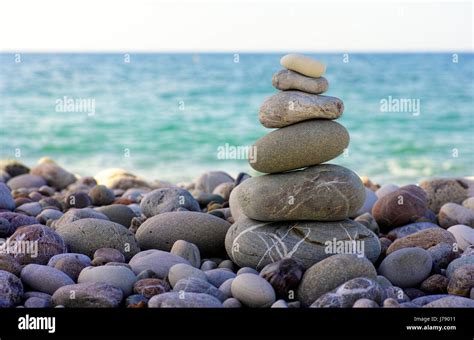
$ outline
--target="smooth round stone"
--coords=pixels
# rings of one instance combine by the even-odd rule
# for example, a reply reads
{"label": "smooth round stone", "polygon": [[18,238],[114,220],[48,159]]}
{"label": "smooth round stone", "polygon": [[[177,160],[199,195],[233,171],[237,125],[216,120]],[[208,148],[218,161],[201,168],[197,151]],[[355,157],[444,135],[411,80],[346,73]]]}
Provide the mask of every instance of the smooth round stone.
{"label": "smooth round stone", "polygon": [[187,190],[176,188],[165,188],[163,189],[156,189],[146,194],[142,199],[140,204],[140,208],[143,214],[147,217],[151,217],[162,213],[176,211],[181,208],[191,211],[201,211],[199,204]]}
{"label": "smooth round stone", "polygon": [[90,197],[93,204],[93,205],[98,206],[109,205],[113,203],[115,199],[115,196],[112,190],[108,189],[106,186],[102,185],[96,185],[88,193]]}
{"label": "smooth round stone", "polygon": [[434,274],[423,281],[420,286],[420,290],[427,294],[446,294],[447,292],[447,288],[449,281],[449,279],[442,275],[438,274]]}
{"label": "smooth round stone", "polygon": [[391,282],[385,277],[381,275],[377,275],[376,280],[382,288],[386,288],[391,287],[393,286]]}
{"label": "smooth round stone", "polygon": [[24,215],[19,213],[9,212],[0,212],[0,237],[4,237],[9,236],[15,232],[20,226],[32,225],[38,223],[37,219],[33,217]]}
{"label": "smooth round stone", "polygon": [[37,291],[46,293],[51,295],[59,288],[67,285],[74,284],[74,281],[67,275],[63,272],[55,268],[48,266],[44,265],[32,264],[28,264],[22,269],[21,274],[21,278],[22,282],[33,289]]}
{"label": "smooth round stone", "polygon": [[230,226],[228,222],[212,215],[198,212],[167,212],[152,217],[148,219],[140,226],[135,235],[141,249],[157,249],[170,251],[173,244],[178,240],[185,240],[194,244],[199,248],[200,252],[203,256],[218,256],[225,253],[224,242],[226,233]]}
{"label": "smooth round stone", "polygon": [[102,213],[90,208],[85,208],[83,209],[71,209],[66,212],[63,216],[58,219],[51,222],[49,226],[53,229],[57,229],[62,226],[66,226],[71,223],[83,219],[97,219],[102,220],[109,221],[108,217]]}
{"label": "smooth round stone", "polygon": [[397,238],[402,238],[420,231],[423,230],[431,228],[439,228],[439,226],[433,223],[429,222],[415,222],[417,223],[412,223],[407,225],[390,230],[390,231],[387,235],[388,238],[392,240],[399,239]]}
{"label": "smooth round stone", "polygon": [[281,299],[276,301],[271,305],[271,308],[288,308],[288,305],[285,300]]}
{"label": "smooth round stone", "polygon": [[223,293],[226,298],[226,299],[232,297],[231,286],[234,279],[235,278],[229,278],[220,285],[218,289]]}
{"label": "smooth round stone", "polygon": [[229,204],[231,215],[234,221],[237,221],[240,217],[245,216],[242,210],[242,208],[239,201],[240,193],[241,186],[240,185],[236,187],[232,190],[232,191],[229,198]]}
{"label": "smooth round stone", "polygon": [[438,217],[440,226],[446,229],[454,225],[461,224],[474,228],[474,211],[455,203],[446,203],[440,209]]}
{"label": "smooth round stone", "polygon": [[259,308],[266,307],[270,307],[275,301],[275,292],[273,288],[266,280],[255,274],[246,273],[238,276],[233,280],[231,287],[232,296],[239,300],[243,304],[249,307]]}
{"label": "smooth round stone", "polygon": [[107,263],[112,262],[116,262],[121,263],[125,262],[125,258],[123,254],[118,250],[113,248],[99,248],[101,249],[96,250],[94,254],[94,260],[92,261],[92,265],[97,266],[104,265]]}
{"label": "smooth round stone", "polygon": [[287,69],[297,72],[301,74],[309,77],[316,78],[320,77],[325,73],[326,67],[323,63],[312,58],[299,54],[287,54],[280,59],[280,64]]}
{"label": "smooth round stone", "polygon": [[364,255],[370,260],[375,262],[379,256],[381,249],[379,240],[375,234],[362,225],[351,220],[332,222],[295,221],[291,222],[261,222],[245,218],[241,218],[230,228],[225,241],[227,252],[232,261],[241,267],[247,266],[259,270],[268,264],[287,257],[298,259],[305,268],[309,268],[314,264],[334,254],[338,249],[329,249],[329,245],[333,244],[337,247],[339,241],[364,241]]}
{"label": "smooth round stone", "polygon": [[154,249],[142,251],[137,254],[130,260],[129,264],[136,275],[145,270],[150,270],[156,273],[157,277],[163,279],[167,277],[170,269],[173,265],[180,263],[190,264],[188,261],[181,257],[172,254],[167,252]]}
{"label": "smooth round stone", "polygon": [[474,300],[468,298],[456,296],[448,296],[434,301],[424,305],[423,307],[426,308],[474,308]]}
{"label": "smooth round stone", "polygon": [[[285,171],[297,169],[326,162],[337,157],[348,147],[349,141],[349,135],[345,127],[334,121],[326,120],[308,120],[279,129],[272,131],[255,142],[252,148],[257,151],[249,163],[252,168],[260,172],[267,173],[277,173]],[[245,184],[248,180],[241,184]]]}
{"label": "smooth round stone", "polygon": [[36,202],[29,202],[31,203],[26,203],[21,205],[17,208],[15,210],[16,212],[23,213],[29,216],[36,216],[42,211],[42,207],[40,203]]}
{"label": "smooth round stone", "polygon": [[223,303],[223,307],[226,308],[241,308],[243,307],[240,301],[234,298],[227,298]]}
{"label": "smooth round stone", "polygon": [[58,165],[53,161],[49,159],[41,159],[38,165],[32,168],[30,172],[32,175],[36,175],[40,176],[46,180],[47,184],[58,189],[63,189],[76,181],[76,177],[71,173],[67,171]]}
{"label": "smooth round stone", "polygon": [[14,190],[22,188],[39,188],[47,184],[44,178],[41,178],[43,177],[32,174],[24,174],[11,178],[7,183],[8,187],[12,190]]}
{"label": "smooth round stone", "polygon": [[461,250],[465,250],[468,246],[474,245],[474,229],[468,226],[460,224],[449,227],[447,230],[455,237],[457,245]]}
{"label": "smooth round stone", "polygon": [[25,174],[29,173],[30,169],[22,163],[17,160],[7,159],[3,159],[5,160],[0,160],[0,169],[1,171],[5,171],[9,176],[14,177],[24,174]]}
{"label": "smooth round stone", "polygon": [[90,218],[84,218],[61,226],[56,229],[57,233],[64,239],[70,251],[84,254],[91,257],[97,249],[104,248],[113,248],[122,252],[127,260],[139,252],[140,250],[133,234],[126,228],[120,224],[109,221]]}
{"label": "smooth round stone", "polygon": [[376,281],[365,277],[357,277],[359,278],[354,278],[346,282],[339,286],[331,292],[325,294],[320,297],[311,304],[310,308],[349,308],[353,306],[356,301],[362,298],[372,300],[379,303],[381,302],[383,295],[383,290]]}
{"label": "smooth round stone", "polygon": [[372,214],[376,220],[382,232],[388,232],[396,227],[403,226],[416,221],[425,216],[427,209],[427,200],[425,192],[420,188],[414,185],[407,185],[377,200],[372,209]]}
{"label": "smooth round stone", "polygon": [[126,298],[125,303],[125,307],[128,308],[147,308],[147,306],[149,299],[142,295],[138,294],[134,294]]}
{"label": "smooth round stone", "polygon": [[103,206],[95,209],[108,217],[112,222],[118,223],[122,225],[127,228],[129,228],[131,224],[132,219],[136,216],[132,209],[127,206],[120,204],[112,204],[114,205]]}
{"label": "smooth round stone", "polygon": [[84,192],[75,192],[68,195],[65,200],[66,207],[67,209],[74,208],[82,209],[92,205],[92,202],[89,196]]}
{"label": "smooth round stone", "polygon": [[465,265],[474,265],[474,255],[470,255],[466,256],[460,256],[462,257],[456,259],[449,263],[446,270],[446,275],[450,280],[455,270]]}
{"label": "smooth round stone", "polygon": [[173,289],[174,292],[184,293],[202,293],[207,294],[213,296],[218,299],[222,302],[228,297],[217,288],[211,284],[207,281],[196,277],[189,277],[180,280],[176,283]]}
{"label": "smooth round stone", "polygon": [[123,293],[121,289],[102,282],[87,282],[65,286],[60,288],[52,295],[53,305],[62,305],[67,308],[114,308],[118,307],[123,297]]}
{"label": "smooth round stone", "polygon": [[353,305],[353,308],[378,308],[379,306],[375,301],[365,298],[360,298],[362,299],[358,299]]}
{"label": "smooth round stone", "polygon": [[254,269],[250,267],[244,267],[240,268],[237,272],[237,275],[240,275],[246,273],[250,273],[254,274],[259,275],[259,272]]}
{"label": "smooth round stone", "polygon": [[21,298],[23,294],[23,285],[21,281],[18,277],[11,273],[0,269],[0,308],[10,308],[17,304],[21,302]]}
{"label": "smooth round stone", "polygon": [[425,249],[428,249],[438,244],[443,243],[453,245],[456,241],[455,237],[449,232],[443,229],[438,227],[439,228],[431,228],[425,229],[401,238],[396,239],[387,249],[387,255],[397,250],[405,248],[413,247],[417,247]]}
{"label": "smooth round stone", "polygon": [[362,224],[377,235],[380,233],[379,227],[376,221],[370,213],[365,213],[361,215],[360,215],[353,220],[355,221]]}
{"label": "smooth round stone", "polygon": [[350,218],[354,218],[362,215],[366,213],[371,213],[373,206],[376,202],[378,198],[375,193],[371,190],[367,188],[365,188],[365,200],[363,206],[356,212]]}
{"label": "smooth round stone", "polygon": [[447,290],[449,294],[467,297],[469,297],[471,289],[474,287],[474,265],[468,265],[470,264],[459,267],[452,274],[447,287]]}
{"label": "smooth round stone", "polygon": [[295,292],[305,270],[301,263],[294,259],[290,258],[286,258],[276,262],[271,263],[264,267],[260,273],[261,278],[262,277],[270,283],[278,296],[288,299],[291,291]]}
{"label": "smooth round stone", "polygon": [[38,224],[19,227],[9,239],[8,253],[15,257],[21,264],[27,264],[31,263],[42,264],[47,264],[51,257],[58,254],[67,252],[66,244],[62,237],[57,233],[48,227]]}
{"label": "smooth round stone", "polygon": [[429,253],[425,249],[413,247],[415,248],[405,248],[397,250],[390,254],[384,259],[379,268],[379,273],[389,279],[391,283],[401,288],[414,287],[421,283],[430,274],[432,267],[432,259]]}
{"label": "smooth round stone", "polygon": [[46,225],[48,221],[52,220],[56,220],[60,218],[64,214],[60,211],[55,209],[44,209],[41,213],[37,215],[37,220],[42,224]]}
{"label": "smooth round stone", "polygon": [[182,279],[193,277],[201,279],[207,282],[207,278],[204,272],[190,265],[183,263],[179,263],[172,266],[169,271],[168,276],[168,280],[173,288],[177,282]]}
{"label": "smooth round stone", "polygon": [[90,266],[91,264],[91,259],[87,256],[83,254],[75,253],[62,253],[64,254],[59,254],[52,257],[50,259],[48,262],[48,266],[55,267],[57,263],[61,260],[68,258],[76,259],[78,260],[86,266]]}
{"label": "smooth round stone", "polygon": [[101,171],[93,177],[99,185],[104,185],[112,190],[116,189],[127,190],[131,188],[143,188],[150,187],[149,183],[133,174],[119,168],[110,168]]}
{"label": "smooth round stone", "polygon": [[217,263],[213,261],[209,260],[207,260],[202,263],[201,268],[202,271],[206,271],[211,270],[217,268]]}
{"label": "smooth round stone", "polygon": [[195,190],[200,191],[207,193],[212,193],[217,186],[223,183],[230,182],[234,183],[234,179],[228,174],[224,172],[220,171],[211,171],[205,173],[201,175],[195,179]]}
{"label": "smooth round stone", "polygon": [[470,197],[466,199],[462,202],[462,206],[467,208],[471,210],[472,211],[474,211],[474,197]]}
{"label": "smooth round stone", "polygon": [[320,94],[326,92],[329,86],[327,79],[323,77],[315,78],[308,77],[296,72],[289,70],[281,70],[273,75],[272,80],[272,84],[275,88],[283,91],[292,90],[296,90],[308,93],[315,94]]}
{"label": "smooth round stone", "polygon": [[432,302],[449,296],[448,294],[437,294],[435,295],[428,295],[419,297],[412,300],[411,302],[419,306],[421,306],[420,307]]}
{"label": "smooth round stone", "polygon": [[166,281],[160,279],[154,278],[145,278],[147,279],[138,280],[134,285],[133,289],[135,293],[140,294],[148,299],[156,295],[164,293],[170,291],[170,287]]}
{"label": "smooth round stone", "polygon": [[[342,114],[344,109],[343,101],[335,97],[325,96],[296,91],[287,91],[279,92],[266,99],[260,108],[259,115],[260,124],[268,128],[280,128],[311,119],[326,119],[330,120],[339,118]],[[258,149],[257,151],[257,159],[258,157]]]}
{"label": "smooth round stone", "polygon": [[464,180],[451,178],[433,178],[421,182],[420,187],[427,193],[428,201],[428,207],[437,214],[442,206],[447,203],[455,203],[460,204],[468,197],[469,191],[468,184]]}
{"label": "smooth round stone", "polygon": [[377,276],[376,270],[371,262],[364,257],[357,257],[356,255],[340,254],[336,254],[315,264],[305,272],[298,287],[297,294],[297,299],[304,305],[309,306],[317,299],[324,294],[334,289],[340,285],[354,278],[361,277],[371,278],[375,280]]}
{"label": "smooth round stone", "polygon": [[181,257],[189,261],[190,264],[194,267],[199,268],[201,263],[201,259],[199,249],[195,244],[182,240],[177,240],[173,245],[170,251],[170,253]]}
{"label": "smooth round stone", "polygon": [[51,266],[63,272],[70,277],[73,281],[77,281],[78,278],[80,273],[87,265],[83,263],[80,259],[72,257],[64,257],[55,262],[55,266]]}
{"label": "smooth round stone", "polygon": [[125,267],[121,266],[101,266],[99,267],[88,267],[83,269],[80,274],[78,278],[78,283],[95,282],[102,282],[121,289],[125,296],[132,294],[133,286],[136,281],[136,275],[129,269]]}
{"label": "smooth round stone", "polygon": [[234,263],[230,260],[225,260],[220,263],[219,262],[218,268],[231,270],[233,273],[235,269],[235,267]]}
{"label": "smooth round stone", "polygon": [[11,273],[17,276],[19,276],[22,268],[20,264],[14,257],[9,254],[0,254],[0,270],[6,271]]}
{"label": "smooth round stone", "polygon": [[222,303],[216,298],[210,295],[202,293],[182,292],[170,292],[158,295],[153,297],[149,300],[148,307],[151,308],[223,308]]}
{"label": "smooth round stone", "polygon": [[207,279],[210,283],[216,287],[218,287],[222,285],[222,283],[231,278],[235,278],[236,274],[229,270],[221,268],[215,268],[217,269],[213,269],[205,271],[204,273]]}
{"label": "smooth round stone", "polygon": [[452,244],[441,243],[428,249],[433,261],[433,267],[432,269],[434,273],[443,273],[449,264],[460,255],[458,252],[454,251],[454,248]]}
{"label": "smooth round stone", "polygon": [[51,307],[51,302],[52,301],[37,297],[29,297],[24,303],[24,307],[27,308],[47,308]]}
{"label": "smooth round stone", "polygon": [[343,220],[354,214],[363,205],[365,197],[365,189],[359,177],[350,170],[337,165],[325,164],[307,168],[303,170],[279,174],[266,175],[252,178],[247,180],[238,187],[238,199],[243,212],[249,218],[261,221],[291,221],[300,220],[333,221]]}
{"label": "smooth round stone", "polygon": [[376,189],[375,193],[378,199],[382,198],[384,196],[393,192],[397,191],[400,187],[394,184],[387,183],[389,184],[387,184],[382,185],[377,191]]}
{"label": "smooth round stone", "polygon": [[15,202],[11,194],[10,190],[4,183],[0,183],[0,209],[10,210],[11,211],[15,209]]}

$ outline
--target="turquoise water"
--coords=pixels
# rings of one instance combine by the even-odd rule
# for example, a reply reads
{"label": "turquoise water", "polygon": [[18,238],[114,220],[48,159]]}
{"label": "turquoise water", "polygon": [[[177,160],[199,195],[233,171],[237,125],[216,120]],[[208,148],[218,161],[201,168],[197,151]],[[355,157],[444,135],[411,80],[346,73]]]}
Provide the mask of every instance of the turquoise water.
{"label": "turquoise water", "polygon": [[[123,54],[21,54],[21,62],[16,63],[14,54],[0,54],[0,84],[1,158],[12,158],[19,155],[22,161],[31,165],[44,156],[51,157],[78,174],[91,175],[107,167],[121,167],[152,179],[179,180],[191,179],[203,171],[219,169],[233,173],[252,170],[245,160],[218,159],[218,148],[228,143],[231,147],[249,145],[267,132],[258,122],[258,108],[265,98],[277,91],[271,85],[272,74],[280,69],[279,54],[242,54],[237,57],[232,54],[139,54],[130,56],[130,63],[125,63]],[[327,94],[341,98],[345,104],[345,113],[339,121],[348,128],[352,140],[347,154],[333,161],[378,181],[402,183],[418,182],[422,177],[444,175],[472,175],[474,171],[474,120],[473,116],[474,76],[474,54],[459,54],[457,63],[453,63],[452,54],[352,54],[346,64],[342,54],[313,55],[326,63],[330,88]],[[390,98],[419,101],[420,113],[406,112],[381,112],[381,100]],[[65,96],[73,100],[85,99],[94,101],[95,111],[76,108],[72,111],[58,109],[57,105]]]}

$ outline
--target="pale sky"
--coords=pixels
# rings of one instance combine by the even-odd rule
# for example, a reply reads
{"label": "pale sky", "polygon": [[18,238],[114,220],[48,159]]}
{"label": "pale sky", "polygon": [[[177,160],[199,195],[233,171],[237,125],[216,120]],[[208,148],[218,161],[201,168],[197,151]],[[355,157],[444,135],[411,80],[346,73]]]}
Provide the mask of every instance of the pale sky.
{"label": "pale sky", "polygon": [[345,0],[270,0],[251,1],[247,0],[82,0],[0,0],[0,50],[11,52],[34,52],[63,51],[86,52],[90,51],[145,52],[218,52],[240,52],[331,51],[335,52],[378,51],[473,51],[473,1],[456,2],[452,1],[367,0],[360,2]]}

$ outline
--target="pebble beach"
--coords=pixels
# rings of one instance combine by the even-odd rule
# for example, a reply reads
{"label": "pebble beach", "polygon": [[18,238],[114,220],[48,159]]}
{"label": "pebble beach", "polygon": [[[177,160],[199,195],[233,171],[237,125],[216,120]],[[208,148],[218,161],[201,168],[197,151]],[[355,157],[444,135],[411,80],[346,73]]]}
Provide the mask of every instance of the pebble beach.
{"label": "pebble beach", "polygon": [[254,122],[267,130],[251,147],[256,152],[248,159],[249,171],[234,176],[224,171],[210,171],[196,175],[192,181],[175,183],[152,178],[144,178],[116,167],[81,177],[47,156],[27,165],[21,160],[0,160],[0,308],[444,308],[474,308],[474,179],[470,177],[431,177],[412,184],[382,183],[358,175],[358,170],[340,166],[334,159],[346,152],[350,142],[350,131],[338,121],[344,111],[344,103],[340,98],[324,95],[329,86],[325,64],[306,56],[291,54],[280,59],[281,68],[269,80],[277,92],[263,100]]}

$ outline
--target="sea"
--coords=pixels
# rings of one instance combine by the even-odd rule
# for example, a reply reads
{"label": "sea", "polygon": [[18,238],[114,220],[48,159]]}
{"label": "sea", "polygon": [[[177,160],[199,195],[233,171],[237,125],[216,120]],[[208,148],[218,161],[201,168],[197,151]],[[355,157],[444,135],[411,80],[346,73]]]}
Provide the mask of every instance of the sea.
{"label": "sea", "polygon": [[[14,53],[0,53],[0,159],[17,159],[32,167],[41,157],[50,157],[67,169],[82,176],[93,175],[106,168],[122,168],[151,180],[189,181],[206,171],[222,170],[234,175],[242,171],[255,175],[246,158],[252,143],[271,131],[260,124],[258,118],[259,107],[265,99],[277,92],[272,86],[272,75],[280,69],[280,53],[196,53],[181,54],[92,53],[88,54],[46,53],[42,54]],[[409,184],[434,176],[469,176],[474,174],[474,54],[470,53],[341,53],[323,54],[315,53],[309,55],[326,63],[329,91],[324,94],[342,99],[345,107],[343,115],[338,121],[348,129],[351,138],[349,146],[342,155],[329,162],[344,166],[379,183]]]}

